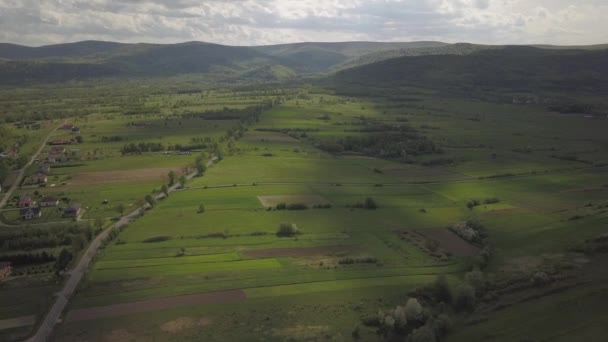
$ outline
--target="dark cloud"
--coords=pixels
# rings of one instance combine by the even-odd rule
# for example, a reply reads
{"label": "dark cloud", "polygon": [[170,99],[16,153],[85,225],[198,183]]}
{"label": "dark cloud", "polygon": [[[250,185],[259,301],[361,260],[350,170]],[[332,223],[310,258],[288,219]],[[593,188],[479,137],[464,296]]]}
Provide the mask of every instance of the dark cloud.
{"label": "dark cloud", "polygon": [[177,0],[170,1],[153,0],[0,0],[0,41],[34,45],[89,39],[98,39],[128,42],[175,42],[197,40],[236,45],[251,45],[299,41],[377,40],[389,41],[420,40],[467,41],[483,43],[552,43],[557,44],[588,43],[602,43],[608,41],[608,26],[602,18],[608,14],[608,3],[604,0],[581,0],[574,2],[563,0],[277,0]]}

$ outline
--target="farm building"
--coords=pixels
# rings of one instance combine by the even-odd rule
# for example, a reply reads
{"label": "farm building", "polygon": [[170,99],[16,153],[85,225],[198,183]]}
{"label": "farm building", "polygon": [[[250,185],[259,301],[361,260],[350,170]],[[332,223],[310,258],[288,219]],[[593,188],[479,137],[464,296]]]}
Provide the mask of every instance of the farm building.
{"label": "farm building", "polygon": [[47,156],[47,160],[50,164],[51,163],[65,162],[69,160],[69,158],[63,154],[55,154]]}
{"label": "farm building", "polygon": [[12,269],[11,263],[9,262],[0,262],[0,280],[6,279],[7,278],[11,275]]}
{"label": "farm building", "polygon": [[41,217],[42,213],[41,209],[38,207],[26,207],[20,209],[20,218],[23,220],[32,220],[32,219]]}
{"label": "farm building", "polygon": [[79,127],[74,127],[71,129],[71,133],[74,134],[80,134],[81,131]]}
{"label": "farm building", "polygon": [[27,194],[23,194],[19,199],[19,203],[18,203],[20,208],[28,207],[32,204],[32,200],[31,196]]}
{"label": "farm building", "polygon": [[66,152],[66,148],[62,146],[54,146],[50,148],[50,154],[57,154],[64,153]]}
{"label": "farm building", "polygon": [[54,197],[45,197],[40,201],[40,205],[43,207],[54,207],[58,205],[60,200]]}
{"label": "farm building", "polygon": [[62,215],[65,217],[72,217],[76,218],[80,213],[81,209],[81,207],[80,203],[74,203],[64,210],[64,214]]}
{"label": "farm building", "polygon": [[31,176],[31,183],[34,184],[46,184],[48,179],[48,176],[44,173],[39,172]]}
{"label": "farm building", "polygon": [[74,128],[74,125],[72,124],[64,124],[62,127],[62,129],[66,130],[70,130]]}

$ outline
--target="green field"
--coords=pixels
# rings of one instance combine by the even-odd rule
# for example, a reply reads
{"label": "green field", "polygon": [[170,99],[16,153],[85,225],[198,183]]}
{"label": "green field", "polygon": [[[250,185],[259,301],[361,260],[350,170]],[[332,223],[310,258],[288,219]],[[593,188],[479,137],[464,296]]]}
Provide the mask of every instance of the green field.
{"label": "green field", "polygon": [[[411,292],[435,281],[439,275],[446,275],[452,290],[468,281],[464,274],[479,266],[494,285],[570,262],[575,263],[584,256],[571,254],[572,248],[607,231],[608,157],[607,119],[591,122],[579,115],[558,114],[538,105],[528,106],[442,95],[412,89],[407,102],[379,96],[362,97],[340,96],[326,89],[307,87],[286,89],[286,96],[264,91],[218,90],[202,94],[172,94],[165,88],[152,95],[143,90],[135,96],[140,113],[125,115],[125,99],[106,99],[106,103],[94,106],[87,115],[68,119],[81,128],[84,142],[77,147],[80,158],[51,167],[49,186],[19,189],[16,196],[26,193],[69,198],[60,207],[79,201],[86,210],[80,222],[84,227],[102,219],[105,223],[142,204],[147,194],[156,194],[168,180],[168,170],[186,172],[200,154],[222,156],[220,160],[124,228],[99,254],[68,307],[69,311],[158,299],[242,289],[245,298],[239,301],[182,306],[59,324],[53,339],[63,341],[116,339],[151,340],[350,340],[356,326],[363,341],[376,339],[375,327],[363,325],[363,320],[406,301]],[[605,288],[598,281],[553,294],[544,294],[523,303],[481,313],[447,310],[454,322],[448,341],[475,340],[480,336],[506,341],[528,337],[566,340],[571,336],[595,336],[603,331],[604,314],[586,325],[584,316],[568,329],[550,334],[555,322],[539,317],[571,300],[598,308],[605,300]],[[358,142],[378,136],[377,128],[396,127],[411,135],[399,155],[382,154],[392,147],[358,149]],[[465,221],[476,222],[484,226],[484,241],[466,242],[446,228]],[[221,119],[189,118],[189,114],[220,110],[226,107],[241,117]],[[162,144],[163,152],[121,153],[129,143]],[[458,244],[480,249],[491,246],[491,258],[480,267],[479,257],[458,250]],[[36,315],[46,309],[27,302],[10,304],[15,313]],[[277,99],[277,103],[249,121],[249,107]],[[34,287],[1,289],[5,297],[42,292]],[[57,211],[30,223],[35,228],[61,218]],[[276,230],[286,222],[299,233],[281,237]],[[424,233],[445,232],[448,240],[438,243]],[[7,224],[19,222],[14,210],[2,213]],[[277,208],[282,199],[307,208]],[[191,155],[164,154],[190,145]],[[441,305],[419,298],[433,314]],[[60,131],[52,139],[70,138],[70,133]],[[424,150],[429,140],[441,148]],[[478,297],[479,307],[485,310],[486,298]],[[274,205],[264,204],[265,196],[272,196]],[[588,329],[588,335],[577,335],[577,329]],[[469,321],[478,314],[483,318],[474,324]],[[338,152],[331,150],[337,143],[344,149]],[[365,207],[369,198],[377,207]],[[103,137],[120,137],[111,143]]]}

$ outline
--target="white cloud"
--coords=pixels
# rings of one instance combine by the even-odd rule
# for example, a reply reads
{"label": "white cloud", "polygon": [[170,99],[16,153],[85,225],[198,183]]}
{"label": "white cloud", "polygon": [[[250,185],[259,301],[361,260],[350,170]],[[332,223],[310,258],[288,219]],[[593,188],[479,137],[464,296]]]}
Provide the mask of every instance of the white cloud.
{"label": "white cloud", "polygon": [[608,43],[608,0],[579,0],[575,2],[563,0],[290,0],[59,0],[0,0],[0,41],[34,45],[92,39],[132,42],[177,42],[195,40],[237,45],[251,45],[303,41],[378,40],[387,41],[438,40],[453,42],[462,41],[491,44],[516,44],[539,43],[566,44]]}

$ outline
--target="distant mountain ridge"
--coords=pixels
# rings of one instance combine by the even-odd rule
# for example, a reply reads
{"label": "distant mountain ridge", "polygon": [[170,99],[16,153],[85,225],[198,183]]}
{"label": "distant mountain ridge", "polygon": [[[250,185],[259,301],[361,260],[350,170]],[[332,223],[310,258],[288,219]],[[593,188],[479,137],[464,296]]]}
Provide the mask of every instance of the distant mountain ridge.
{"label": "distant mountain ridge", "polygon": [[[453,44],[430,41],[408,42],[367,42],[363,41],[324,43],[300,43],[260,46],[231,46],[201,42],[189,42],[174,44],[157,44],[141,43],[133,44],[99,41],[84,41],[80,42],[34,47],[0,43],[0,84],[39,82],[59,82],[101,77],[158,77],[185,74],[202,73],[226,80],[245,80],[276,81],[310,75],[326,74],[405,56],[458,55],[463,56],[486,50],[501,50],[505,47],[459,43]],[[547,50],[602,50],[602,45],[586,47],[570,47],[538,46]]]}

